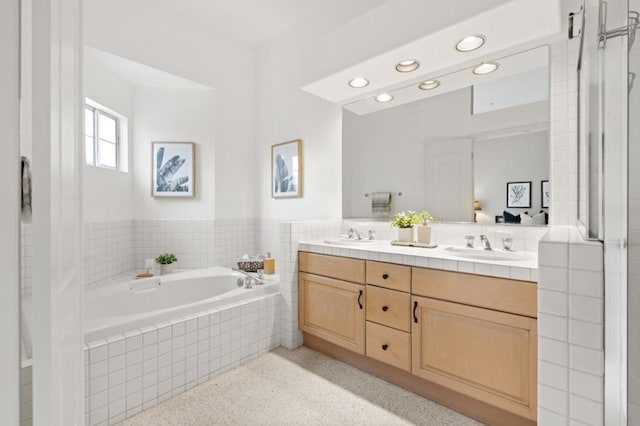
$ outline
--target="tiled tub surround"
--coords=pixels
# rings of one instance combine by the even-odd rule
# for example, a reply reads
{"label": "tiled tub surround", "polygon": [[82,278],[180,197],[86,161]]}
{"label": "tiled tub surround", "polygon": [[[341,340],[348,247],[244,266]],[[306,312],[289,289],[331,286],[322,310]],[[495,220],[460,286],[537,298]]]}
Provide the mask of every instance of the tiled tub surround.
{"label": "tiled tub surround", "polygon": [[280,342],[280,293],[252,293],[248,290],[248,299],[151,325],[88,343],[85,347],[85,412],[87,425],[102,425],[113,424],[195,386],[218,374],[256,357],[278,346]]}
{"label": "tiled tub surround", "polygon": [[85,284],[91,286],[126,273],[143,270],[145,259],[153,259],[164,251],[176,254],[179,268],[189,269],[209,267],[217,265],[231,266],[241,254],[255,254],[256,234],[259,234],[260,222],[254,219],[193,219],[187,220],[160,219],[156,220],[135,220],[89,223],[85,224],[83,230],[83,244]]}

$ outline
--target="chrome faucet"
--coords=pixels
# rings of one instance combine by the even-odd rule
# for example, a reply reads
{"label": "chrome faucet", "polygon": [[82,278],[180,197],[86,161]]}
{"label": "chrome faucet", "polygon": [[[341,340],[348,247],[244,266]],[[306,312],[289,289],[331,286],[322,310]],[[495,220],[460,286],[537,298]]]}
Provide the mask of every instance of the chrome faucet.
{"label": "chrome faucet", "polygon": [[486,236],[487,235],[480,235],[480,240],[484,250],[492,250],[491,244]]}
{"label": "chrome faucet", "polygon": [[375,230],[371,229],[369,231],[368,229],[368,234],[369,240],[375,240]]}
{"label": "chrome faucet", "polygon": [[230,268],[234,271],[239,273],[245,276],[245,287],[247,288],[251,288],[251,283],[254,282],[258,285],[260,285],[264,284],[264,280],[260,278],[254,276],[242,270],[235,267]]}
{"label": "chrome faucet", "polygon": [[348,235],[349,239],[355,238],[354,237],[354,233],[357,240],[361,240],[362,238],[362,237],[357,229],[351,228],[348,231]]}

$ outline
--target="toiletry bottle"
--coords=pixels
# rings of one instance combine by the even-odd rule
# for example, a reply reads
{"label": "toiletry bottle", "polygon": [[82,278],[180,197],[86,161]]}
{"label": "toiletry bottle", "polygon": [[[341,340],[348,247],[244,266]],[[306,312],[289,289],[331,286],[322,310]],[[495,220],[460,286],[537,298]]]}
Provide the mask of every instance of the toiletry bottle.
{"label": "toiletry bottle", "polygon": [[274,274],[275,272],[275,259],[271,257],[271,253],[267,251],[267,254],[263,262],[264,268],[264,273],[267,274]]}

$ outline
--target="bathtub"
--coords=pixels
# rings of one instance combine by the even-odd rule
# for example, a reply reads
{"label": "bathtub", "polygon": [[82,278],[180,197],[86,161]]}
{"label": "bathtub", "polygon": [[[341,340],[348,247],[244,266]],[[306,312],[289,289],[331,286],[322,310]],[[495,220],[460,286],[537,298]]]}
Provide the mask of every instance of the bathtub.
{"label": "bathtub", "polygon": [[223,267],[212,267],[203,269],[184,271],[161,276],[127,281],[88,289],[85,293],[85,342],[89,343],[93,341],[176,318],[187,314],[191,314],[264,294],[271,294],[279,291],[277,281],[267,278],[264,285],[254,285],[252,289],[238,287],[238,280],[244,278],[242,274]]}
{"label": "bathtub", "polygon": [[237,287],[238,280],[242,275],[228,268],[214,267],[205,269],[172,273],[166,276],[112,283],[88,289],[85,294],[85,421],[87,425],[115,424],[144,410],[262,354],[280,345],[280,300],[279,283],[276,277],[268,277],[264,285],[255,285],[250,289]]}

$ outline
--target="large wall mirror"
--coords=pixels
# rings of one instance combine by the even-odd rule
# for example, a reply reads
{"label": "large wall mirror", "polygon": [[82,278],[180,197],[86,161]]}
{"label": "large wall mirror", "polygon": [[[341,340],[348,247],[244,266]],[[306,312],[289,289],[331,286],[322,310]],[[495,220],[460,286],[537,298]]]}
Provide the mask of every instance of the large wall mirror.
{"label": "large wall mirror", "polygon": [[345,105],[343,109],[343,217],[351,219],[373,219],[370,193],[391,192],[391,214],[401,211],[427,209],[439,222],[472,222],[487,223],[519,221],[523,224],[544,225],[548,219],[549,196],[549,49],[545,46],[496,59],[499,68],[490,74],[478,75],[469,67],[434,78],[433,89],[419,89],[419,82],[390,91],[391,101],[381,103],[373,97]]}

